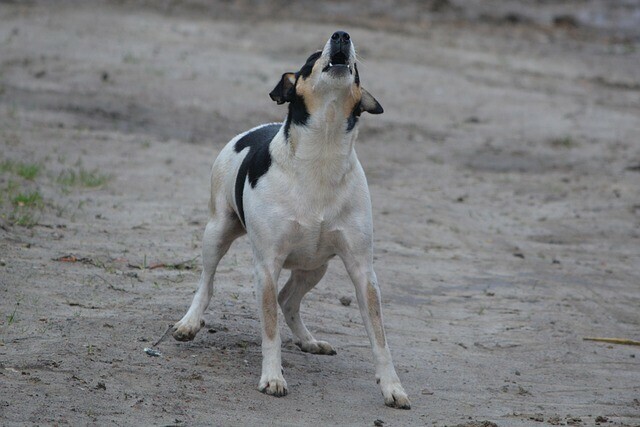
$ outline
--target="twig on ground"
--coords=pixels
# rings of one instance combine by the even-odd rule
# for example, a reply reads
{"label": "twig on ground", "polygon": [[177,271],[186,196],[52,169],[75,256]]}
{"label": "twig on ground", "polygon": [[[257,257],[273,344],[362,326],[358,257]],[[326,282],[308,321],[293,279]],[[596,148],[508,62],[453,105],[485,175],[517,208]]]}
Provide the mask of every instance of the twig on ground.
{"label": "twig on ground", "polygon": [[164,334],[153,344],[153,347],[155,347],[159,345],[160,343],[164,341],[171,331],[173,327],[172,323],[171,325],[168,326],[168,327]]}
{"label": "twig on ground", "polygon": [[193,264],[198,257],[197,255],[196,257],[183,261],[175,263],[166,263],[162,262],[149,265],[145,267],[141,265],[137,265],[129,263],[127,266],[130,268],[143,270],[145,269],[150,270],[162,268],[177,270],[190,270],[194,268]]}
{"label": "twig on ground", "polygon": [[125,289],[116,287],[111,283],[101,276],[97,274],[92,274],[92,275],[88,277],[93,278],[95,278],[93,277],[100,279],[105,283],[107,284],[108,288],[113,290],[123,292],[127,292]]}
{"label": "twig on ground", "polygon": [[606,343],[626,345],[635,345],[640,346],[640,341],[630,340],[632,339],[617,338],[595,337],[584,337],[583,340],[588,341],[604,342]]}
{"label": "twig on ground", "polygon": [[86,257],[78,257],[72,254],[68,254],[70,255],[59,256],[61,257],[51,259],[54,261],[63,262],[73,263],[77,262],[87,264],[95,265],[94,261],[90,258]]}

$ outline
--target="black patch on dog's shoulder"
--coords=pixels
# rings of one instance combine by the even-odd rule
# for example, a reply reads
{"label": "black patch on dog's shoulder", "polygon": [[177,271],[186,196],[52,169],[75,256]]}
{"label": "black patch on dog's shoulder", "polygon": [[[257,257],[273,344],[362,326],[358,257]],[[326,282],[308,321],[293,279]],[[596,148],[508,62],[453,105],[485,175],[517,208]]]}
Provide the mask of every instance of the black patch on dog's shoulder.
{"label": "black patch on dog's shoulder", "polygon": [[362,102],[358,102],[354,107],[351,113],[347,119],[347,132],[351,132],[357,123],[362,110],[361,103]]}
{"label": "black patch on dog's shoulder", "polygon": [[243,193],[247,175],[252,189],[255,188],[260,177],[264,175],[268,170],[271,164],[271,156],[269,150],[270,143],[278,132],[281,126],[280,124],[269,124],[248,133],[241,138],[235,143],[234,148],[235,152],[239,153],[244,149],[249,147],[249,151],[243,160],[237,175],[235,185],[235,198],[238,211],[243,226],[246,226],[243,206]]}

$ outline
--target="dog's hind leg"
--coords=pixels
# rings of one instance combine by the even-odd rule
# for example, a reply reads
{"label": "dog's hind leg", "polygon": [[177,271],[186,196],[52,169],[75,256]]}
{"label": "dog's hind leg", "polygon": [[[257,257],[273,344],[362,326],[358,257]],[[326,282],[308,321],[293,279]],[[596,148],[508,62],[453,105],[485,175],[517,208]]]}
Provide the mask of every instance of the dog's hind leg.
{"label": "dog's hind leg", "polygon": [[324,265],[315,270],[308,271],[298,270],[293,270],[289,279],[279,293],[278,297],[278,301],[283,313],[286,322],[299,341],[296,343],[302,351],[315,354],[335,355],[337,353],[330,344],[324,341],[319,341],[314,338],[304,324],[300,316],[300,304],[305,294],[311,290],[321,279],[324,275],[327,269],[327,264]]}
{"label": "dog's hind leg", "polygon": [[208,223],[204,232],[202,253],[203,269],[198,288],[189,309],[182,319],[173,326],[173,337],[179,341],[186,341],[193,340],[198,331],[204,326],[203,314],[209,304],[213,291],[213,282],[216,268],[220,260],[228,250],[231,244],[236,238],[245,233],[239,221],[231,212],[220,210],[215,213]]}

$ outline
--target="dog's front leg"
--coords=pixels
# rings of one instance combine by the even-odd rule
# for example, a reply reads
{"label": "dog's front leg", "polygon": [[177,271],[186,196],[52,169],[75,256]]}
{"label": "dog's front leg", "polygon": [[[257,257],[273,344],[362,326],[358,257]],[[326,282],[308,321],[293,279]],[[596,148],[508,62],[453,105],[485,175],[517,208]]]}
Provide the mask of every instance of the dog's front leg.
{"label": "dog's front leg", "polygon": [[394,367],[385,334],[381,309],[380,291],[375,273],[372,266],[371,256],[363,255],[361,260],[350,254],[343,258],[348,273],[355,286],[357,299],[363,320],[373,351],[376,373],[376,379],[379,384],[387,406],[403,409],[410,409],[410,401],[402,386]]}
{"label": "dog's front leg", "polygon": [[278,324],[277,282],[281,267],[281,263],[273,263],[255,262],[256,293],[262,329],[262,373],[258,388],[261,392],[278,397],[285,396],[288,392],[281,365],[281,341]]}

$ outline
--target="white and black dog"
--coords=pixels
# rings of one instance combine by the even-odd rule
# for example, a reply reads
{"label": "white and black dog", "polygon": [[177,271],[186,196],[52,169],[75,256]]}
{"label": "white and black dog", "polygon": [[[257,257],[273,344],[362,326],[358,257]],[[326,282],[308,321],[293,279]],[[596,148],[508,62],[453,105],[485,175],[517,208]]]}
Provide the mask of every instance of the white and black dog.
{"label": "white and black dog", "polygon": [[[299,341],[298,346],[305,352],[331,355],[336,353],[329,343],[315,339],[301,320],[299,310],[301,300],[324,276],[330,259],[338,254],[355,286],[358,303],[374,354],[376,374],[386,405],[409,410],[410,402],[395,371],[383,327],[379,288],[373,267],[371,202],[365,174],[354,149],[360,113],[380,114],[384,111],[375,98],[361,87],[353,44],[346,32],[338,31],[331,36],[322,50],[312,54],[297,73],[285,73],[269,96],[279,104],[289,103],[288,114],[284,123],[262,125],[235,137],[223,148],[213,165],[211,179],[210,219],[203,236],[203,270],[197,291],[188,312],[173,328],[173,338],[182,341],[192,340],[204,324],[203,315],[212,297],[214,274],[218,263],[236,238],[246,233],[252,246],[255,272],[256,291],[262,328],[262,373],[258,387],[260,391],[275,396],[285,396],[288,390],[281,366],[281,342],[278,324],[277,305],[281,307],[286,322]],[[278,294],[277,282],[282,268],[291,270],[291,276]]]}

